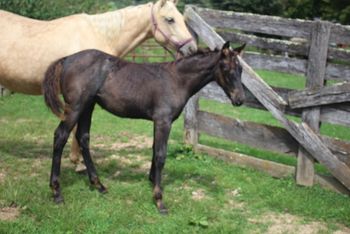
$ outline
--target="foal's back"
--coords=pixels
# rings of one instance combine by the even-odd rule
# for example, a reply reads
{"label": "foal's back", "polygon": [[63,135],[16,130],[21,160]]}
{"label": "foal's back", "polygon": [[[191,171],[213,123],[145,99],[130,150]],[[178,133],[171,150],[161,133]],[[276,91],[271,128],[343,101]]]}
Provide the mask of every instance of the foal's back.
{"label": "foal's back", "polygon": [[[78,53],[65,59],[63,65],[63,78],[61,81],[61,90],[66,103],[70,105],[86,105],[82,103],[97,103],[109,112],[122,117],[147,119],[152,120],[163,115],[167,115],[175,109],[184,104],[179,98],[184,96],[178,86],[176,79],[177,74],[175,65],[172,63],[160,63],[138,64],[125,61],[113,56],[97,50],[87,50]],[[179,114],[176,110],[173,117],[176,118]]]}

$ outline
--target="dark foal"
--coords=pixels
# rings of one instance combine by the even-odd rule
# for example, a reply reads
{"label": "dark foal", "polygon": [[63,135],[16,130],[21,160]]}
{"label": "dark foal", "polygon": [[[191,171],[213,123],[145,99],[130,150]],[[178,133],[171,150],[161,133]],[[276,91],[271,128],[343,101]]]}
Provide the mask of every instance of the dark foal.
{"label": "dark foal", "polygon": [[[62,120],[56,130],[54,136],[53,158],[50,181],[50,186],[53,191],[54,199],[57,203],[63,201],[60,189],[59,180],[61,156],[69,135],[75,125],[79,126],[76,134],[83,156],[90,182],[101,192],[106,192],[106,188],[99,180],[89,152],[89,134],[93,110],[96,103],[115,115],[122,117],[147,119],[154,122],[154,132],[153,155],[149,178],[154,187],[153,191],[156,204],[161,213],[168,212],[162,201],[161,178],[161,173],[164,166],[167,152],[167,144],[172,122],[178,118],[189,98],[211,81],[216,81],[222,88],[231,100],[233,105],[241,105],[244,99],[244,93],[241,81],[242,68],[238,61],[237,56],[245,46],[232,50],[227,42],[221,50],[210,52],[199,52],[192,56],[167,63],[145,64],[137,64],[124,61],[118,58],[96,50],[86,50],[61,59],[53,63],[47,70],[43,84],[43,91],[47,106],[56,114],[61,116]],[[59,98],[60,91],[64,99],[64,105]]]}

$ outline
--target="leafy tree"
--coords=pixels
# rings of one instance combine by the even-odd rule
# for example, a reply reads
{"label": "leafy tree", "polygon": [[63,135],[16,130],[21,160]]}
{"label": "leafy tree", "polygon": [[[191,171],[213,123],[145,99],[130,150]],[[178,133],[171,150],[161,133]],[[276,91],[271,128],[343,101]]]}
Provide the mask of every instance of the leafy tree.
{"label": "leafy tree", "polygon": [[0,0],[0,9],[2,9],[16,13],[25,16],[38,19],[52,19],[60,17],[77,13],[85,12],[90,13],[95,13],[103,11],[113,7],[108,0],[58,0],[54,1],[50,0],[14,0],[10,1],[6,0]]}
{"label": "leafy tree", "polygon": [[211,0],[211,4],[214,8],[219,9],[230,10],[238,12],[248,12],[269,15],[282,15],[284,7],[283,6],[283,1],[279,0],[225,0],[221,1]]}

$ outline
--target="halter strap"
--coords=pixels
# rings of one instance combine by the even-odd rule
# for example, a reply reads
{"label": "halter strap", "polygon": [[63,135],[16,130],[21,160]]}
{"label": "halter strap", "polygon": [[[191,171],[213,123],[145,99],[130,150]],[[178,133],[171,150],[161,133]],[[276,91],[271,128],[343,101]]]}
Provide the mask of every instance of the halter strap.
{"label": "halter strap", "polygon": [[[177,53],[183,46],[184,46],[192,41],[193,39],[192,37],[188,39],[181,41],[176,41],[174,40],[167,34],[160,29],[154,15],[154,4],[152,4],[151,13],[151,19],[153,27],[152,30],[154,35],[157,31],[160,32],[162,36],[166,39],[167,42],[170,42],[175,45]],[[165,46],[163,46],[166,50],[170,52],[170,50]]]}

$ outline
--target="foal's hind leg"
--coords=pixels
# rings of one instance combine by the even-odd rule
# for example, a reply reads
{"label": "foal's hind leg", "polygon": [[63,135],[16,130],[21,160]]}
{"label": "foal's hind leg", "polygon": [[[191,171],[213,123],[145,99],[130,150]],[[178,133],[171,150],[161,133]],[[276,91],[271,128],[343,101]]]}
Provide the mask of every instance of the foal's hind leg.
{"label": "foal's hind leg", "polygon": [[94,108],[94,104],[89,107],[85,109],[85,110],[81,115],[79,119],[78,124],[76,135],[83,157],[87,170],[89,178],[91,185],[92,185],[97,188],[99,192],[103,193],[107,192],[107,190],[105,186],[101,183],[99,179],[93,162],[90,154],[89,147],[90,135],[89,137],[91,123],[92,113]]}
{"label": "foal's hind leg", "polygon": [[63,201],[63,198],[61,194],[59,180],[61,160],[62,152],[71,131],[77,120],[77,113],[73,114],[66,118],[66,120],[60,122],[59,126],[56,129],[54,134],[54,138],[53,153],[51,173],[50,180],[50,186],[53,191],[53,195],[55,203],[59,203]]}

